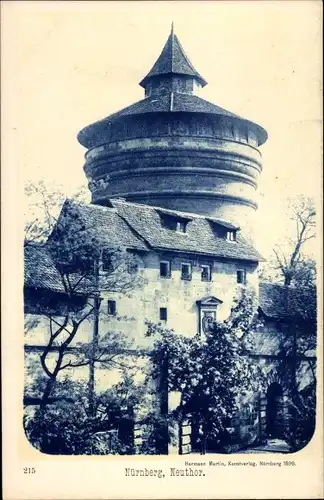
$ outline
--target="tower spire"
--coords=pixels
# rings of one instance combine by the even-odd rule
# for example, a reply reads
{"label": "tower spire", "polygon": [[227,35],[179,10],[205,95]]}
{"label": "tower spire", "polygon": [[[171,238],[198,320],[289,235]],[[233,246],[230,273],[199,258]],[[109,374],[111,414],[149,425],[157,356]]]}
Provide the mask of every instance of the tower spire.
{"label": "tower spire", "polygon": [[145,88],[146,84],[152,77],[175,74],[188,76],[198,81],[201,86],[205,86],[207,83],[205,79],[200,75],[189,60],[177,36],[174,32],[174,23],[172,22],[171,27],[171,31],[169,36],[160,55],[150,71],[141,81],[140,85]]}

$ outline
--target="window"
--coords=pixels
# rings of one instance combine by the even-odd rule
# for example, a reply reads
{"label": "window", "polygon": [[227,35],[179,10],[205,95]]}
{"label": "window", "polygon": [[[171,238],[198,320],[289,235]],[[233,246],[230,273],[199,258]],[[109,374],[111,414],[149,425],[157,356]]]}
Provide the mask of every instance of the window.
{"label": "window", "polygon": [[176,231],[179,232],[185,233],[186,231],[186,223],[182,221],[177,221],[176,224]]}
{"label": "window", "polygon": [[211,281],[211,266],[209,265],[202,265],[201,268],[201,281]]}
{"label": "window", "polygon": [[183,263],[181,265],[181,279],[184,280],[190,281],[192,278],[192,269],[191,264]]}
{"label": "window", "polygon": [[243,284],[245,285],[247,283],[246,270],[237,270],[237,283],[239,284]]}
{"label": "window", "polygon": [[108,315],[116,315],[116,301],[114,300],[108,300]]}
{"label": "window", "polygon": [[171,276],[171,263],[168,261],[161,261],[160,264],[160,277],[166,278],[170,278]]}
{"label": "window", "polygon": [[226,235],[226,239],[229,241],[236,241],[236,235],[235,231],[227,231]]}
{"label": "window", "polygon": [[187,225],[190,220],[184,217],[181,217],[175,214],[166,213],[159,211],[162,226],[168,229],[178,232],[182,233],[186,233],[186,229]]}
{"label": "window", "polygon": [[167,321],[167,308],[165,307],[161,307],[160,310],[160,321]]}

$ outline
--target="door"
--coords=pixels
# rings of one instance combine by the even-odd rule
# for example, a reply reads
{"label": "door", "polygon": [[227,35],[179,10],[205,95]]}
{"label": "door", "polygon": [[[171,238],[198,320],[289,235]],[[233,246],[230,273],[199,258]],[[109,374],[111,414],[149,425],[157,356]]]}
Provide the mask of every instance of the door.
{"label": "door", "polygon": [[268,437],[275,438],[283,438],[283,419],[284,415],[283,398],[283,394],[282,387],[277,383],[272,383],[269,387],[267,393],[266,421],[266,429]]}

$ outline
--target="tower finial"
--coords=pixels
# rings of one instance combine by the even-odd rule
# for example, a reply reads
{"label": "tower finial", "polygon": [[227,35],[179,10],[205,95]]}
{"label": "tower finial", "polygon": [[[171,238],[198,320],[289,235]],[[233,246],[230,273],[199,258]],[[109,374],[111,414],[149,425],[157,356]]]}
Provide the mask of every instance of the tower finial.
{"label": "tower finial", "polygon": [[164,46],[160,55],[150,71],[139,84],[144,88],[146,88],[148,79],[152,77],[166,75],[169,79],[171,74],[184,75],[188,77],[196,79],[201,86],[205,86],[207,83],[198,73],[189,60],[182,47],[178,38],[174,32],[174,23],[172,20],[171,31]]}

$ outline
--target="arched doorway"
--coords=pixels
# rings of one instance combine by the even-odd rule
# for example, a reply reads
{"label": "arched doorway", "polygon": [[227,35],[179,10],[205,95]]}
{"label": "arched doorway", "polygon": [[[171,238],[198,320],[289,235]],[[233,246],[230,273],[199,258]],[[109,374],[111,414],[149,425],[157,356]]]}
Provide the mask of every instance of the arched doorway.
{"label": "arched doorway", "polygon": [[270,385],[267,392],[266,420],[266,431],[268,436],[274,438],[282,438],[284,429],[284,412],[283,395],[283,391],[281,385],[275,382]]}

